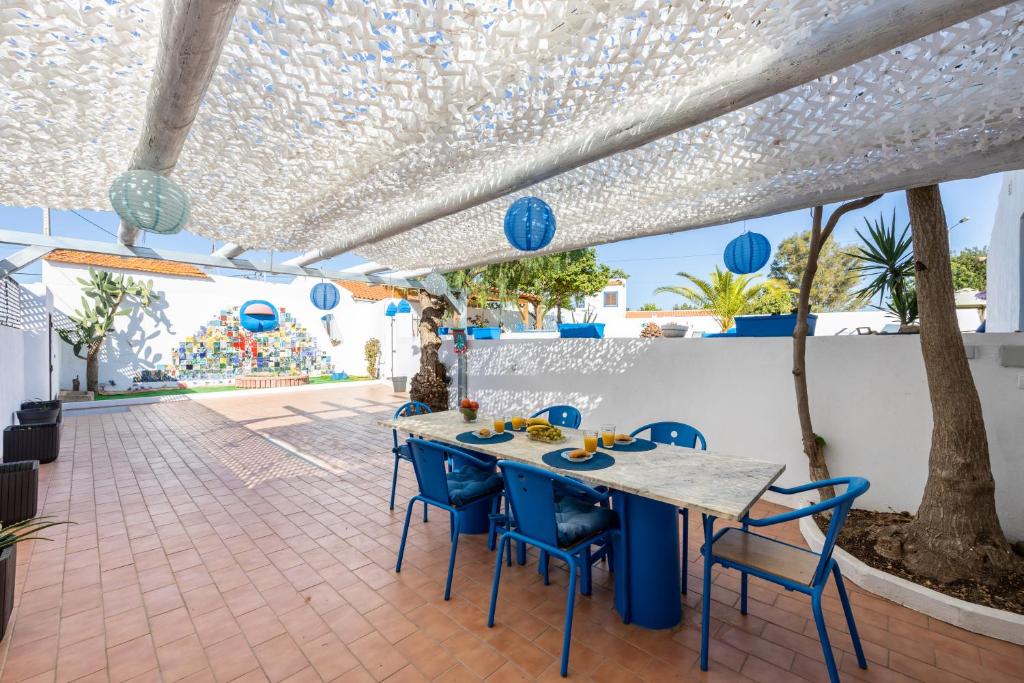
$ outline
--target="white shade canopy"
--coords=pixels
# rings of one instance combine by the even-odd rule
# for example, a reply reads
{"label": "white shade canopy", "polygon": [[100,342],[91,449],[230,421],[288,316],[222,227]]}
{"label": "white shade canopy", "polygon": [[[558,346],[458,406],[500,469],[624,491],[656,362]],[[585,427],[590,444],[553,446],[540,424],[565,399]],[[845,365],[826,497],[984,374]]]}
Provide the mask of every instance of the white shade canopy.
{"label": "white shade canopy", "polygon": [[[503,235],[502,218],[516,196],[538,195],[554,209],[559,228],[549,251],[728,222],[891,189],[1024,166],[1024,2],[973,2],[949,25],[937,9],[945,0],[633,0],[629,2],[546,0],[460,2],[347,0],[241,1],[217,67],[172,176],[192,199],[191,232],[252,248],[319,251],[321,257],[348,250],[393,269],[443,269],[518,257]],[[76,0],[21,1],[0,6],[0,204],[107,210],[106,188],[128,165],[138,140],[160,36],[161,4],[155,0],[84,5]],[[846,55],[863,55],[845,66],[773,92],[767,89],[793,74],[807,74]],[[916,7],[946,27],[917,38]],[[664,121],[689,122],[692,111],[695,124],[664,136]],[[621,140],[648,130],[651,140],[637,147]],[[625,150],[584,162],[610,142]]]}

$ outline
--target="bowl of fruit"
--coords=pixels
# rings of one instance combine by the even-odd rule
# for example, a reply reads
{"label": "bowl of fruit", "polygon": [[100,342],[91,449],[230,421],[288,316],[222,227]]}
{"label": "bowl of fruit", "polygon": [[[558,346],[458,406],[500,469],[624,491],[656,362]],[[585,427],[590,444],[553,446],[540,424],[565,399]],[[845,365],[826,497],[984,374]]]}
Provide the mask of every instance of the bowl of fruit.
{"label": "bowl of fruit", "polygon": [[549,443],[557,443],[567,440],[558,428],[552,425],[545,418],[531,418],[527,423],[527,435],[529,439]]}
{"label": "bowl of fruit", "polygon": [[476,420],[479,407],[478,403],[467,398],[464,398],[460,403],[460,410],[465,422],[473,422]]}

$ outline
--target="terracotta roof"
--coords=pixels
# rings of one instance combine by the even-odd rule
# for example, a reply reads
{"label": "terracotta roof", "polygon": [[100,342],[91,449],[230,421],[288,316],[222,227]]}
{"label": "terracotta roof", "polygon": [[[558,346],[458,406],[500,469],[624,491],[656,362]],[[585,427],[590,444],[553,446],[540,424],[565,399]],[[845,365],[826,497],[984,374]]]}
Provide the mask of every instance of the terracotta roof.
{"label": "terracotta roof", "polygon": [[625,286],[625,281],[621,279],[610,279],[608,282],[608,286]]}
{"label": "terracotta roof", "polygon": [[194,278],[210,279],[206,272],[193,265],[165,260],[133,257],[123,257],[111,255],[59,249],[49,253],[44,259],[51,262],[95,267],[107,270],[124,270]]}
{"label": "terracotta roof", "polygon": [[369,301],[380,301],[391,298],[399,298],[408,294],[406,290],[394,286],[373,284],[355,281],[351,281],[333,280],[336,284],[350,291],[354,299]]}
{"label": "terracotta roof", "polygon": [[656,311],[627,311],[624,317],[633,319],[642,318],[666,318],[697,317],[710,316],[711,312],[706,309],[699,309],[695,310],[678,310]]}

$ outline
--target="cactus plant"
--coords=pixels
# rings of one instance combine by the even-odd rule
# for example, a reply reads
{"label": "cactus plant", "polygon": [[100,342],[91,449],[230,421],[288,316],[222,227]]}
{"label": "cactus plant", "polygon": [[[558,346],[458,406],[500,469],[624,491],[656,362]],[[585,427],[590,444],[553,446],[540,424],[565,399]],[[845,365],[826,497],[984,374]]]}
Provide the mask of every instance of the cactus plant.
{"label": "cactus plant", "polygon": [[[129,311],[121,308],[124,301],[135,301],[143,311],[147,309],[160,297],[153,290],[153,281],[136,280],[130,276],[89,268],[89,279],[78,278],[83,293],[81,309],[69,316],[72,325],[58,330],[60,337],[73,348],[74,355],[87,361],[86,374],[87,391],[98,391],[99,354],[109,333],[113,330],[116,316],[129,316]],[[87,355],[82,355],[84,349]]]}

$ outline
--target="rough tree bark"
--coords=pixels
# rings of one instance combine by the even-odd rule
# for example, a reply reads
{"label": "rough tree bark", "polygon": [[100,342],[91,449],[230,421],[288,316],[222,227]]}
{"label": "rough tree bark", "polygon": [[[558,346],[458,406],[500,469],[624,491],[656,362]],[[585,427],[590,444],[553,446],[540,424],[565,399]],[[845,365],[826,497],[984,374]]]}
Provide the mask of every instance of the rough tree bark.
{"label": "rough tree bark", "polygon": [[950,262],[947,224],[938,187],[933,185],[906,191],[915,259],[915,276],[920,317],[920,340],[933,416],[933,427],[926,486],[918,511],[911,523],[885,530],[876,543],[876,550],[887,557],[900,560],[913,572],[946,583],[964,578],[992,582],[1020,567],[1002,531],[996,511],[987,437],[979,397],[969,366],[956,316]]}
{"label": "rough tree bark", "polygon": [[[822,223],[824,210],[822,206],[813,207],[812,216],[812,227],[807,262],[802,277],[798,296],[797,317],[793,334],[793,370],[798,414],[804,451],[808,459],[810,479],[814,481],[829,479],[830,475],[824,452],[824,441],[814,432],[810,412],[806,373],[806,341],[808,330],[808,316],[810,312],[810,294],[818,266],[818,260],[822,247],[830,237],[839,220],[848,212],[862,208],[879,199],[879,195],[864,198],[843,204],[832,213],[823,228]],[[820,489],[820,494],[823,499],[835,497],[835,491],[831,486]]]}
{"label": "rough tree bark", "polygon": [[99,371],[99,355],[102,345],[102,340],[97,344],[93,344],[89,345],[87,353],[86,382],[87,391],[98,392],[99,386],[98,369]]}
{"label": "rough tree bark", "polygon": [[442,296],[434,296],[422,291],[420,296],[424,305],[421,312],[419,327],[421,348],[419,372],[412,379],[410,394],[411,400],[426,403],[434,412],[448,410],[448,389],[449,379],[446,368],[439,360],[439,350],[442,342],[438,332],[440,322],[447,309],[447,300]]}

